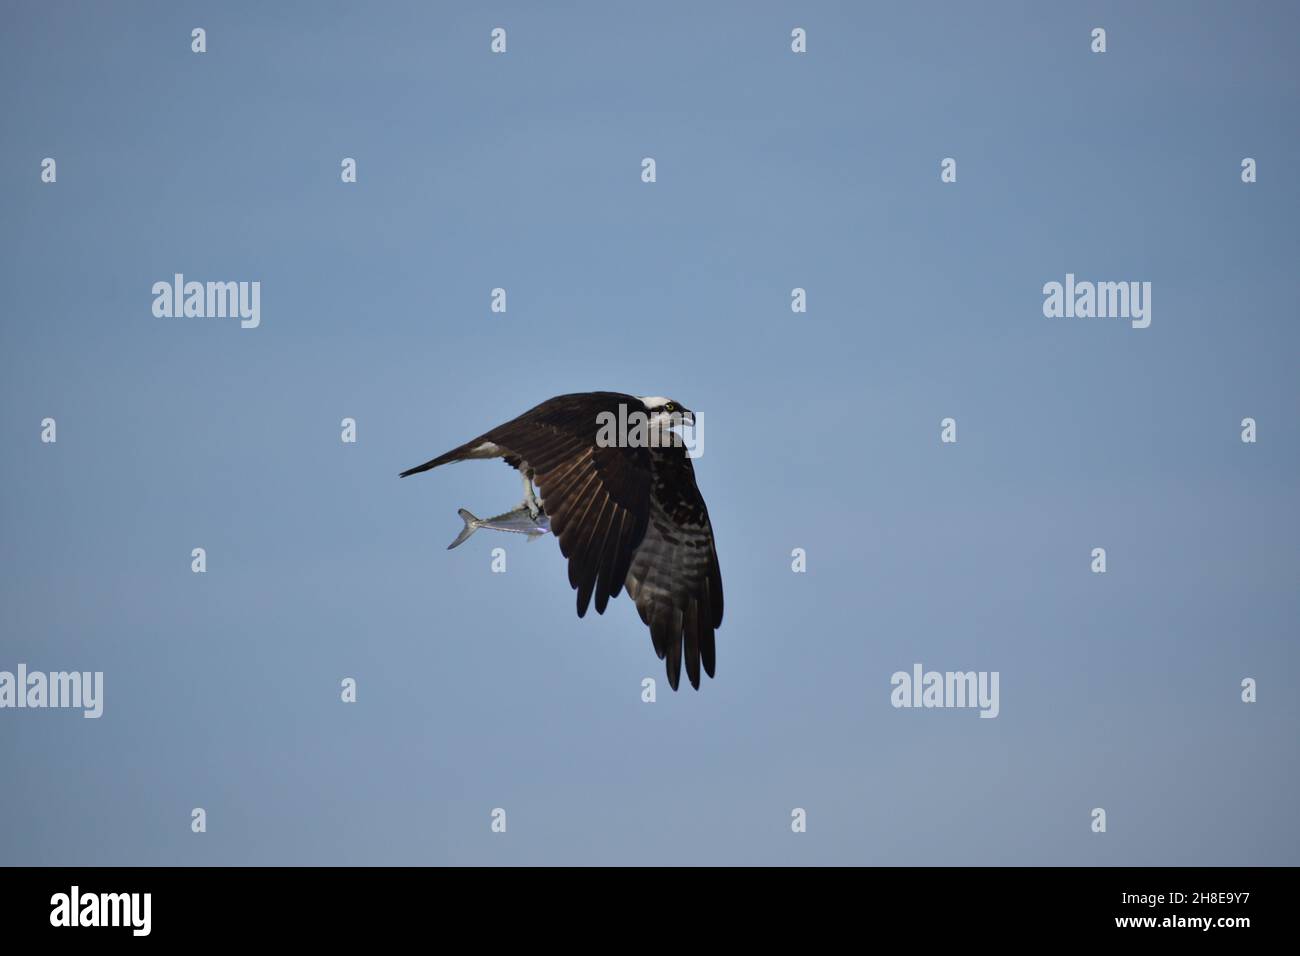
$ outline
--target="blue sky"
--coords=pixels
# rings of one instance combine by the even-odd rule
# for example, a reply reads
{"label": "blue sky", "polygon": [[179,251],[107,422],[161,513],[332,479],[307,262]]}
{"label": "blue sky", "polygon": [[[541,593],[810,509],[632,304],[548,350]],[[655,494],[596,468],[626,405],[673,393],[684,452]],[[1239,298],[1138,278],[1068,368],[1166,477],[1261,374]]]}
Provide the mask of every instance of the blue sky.
{"label": "blue sky", "polygon": [[[0,506],[0,668],[104,671],[105,714],[0,710],[0,862],[27,864],[1298,864],[1298,720],[1297,287],[1297,10],[1287,3],[999,4],[140,4],[9,4],[0,36],[0,253],[8,306],[0,330],[0,427],[7,492]],[[451,553],[458,506],[489,515],[518,502],[518,479],[500,463],[465,463],[399,482],[396,475],[553,395],[592,388],[673,396],[707,417],[706,450],[695,468],[716,532],[727,598],[716,679],[674,695],[627,597],[579,621],[557,547],[484,532]],[[890,707],[890,676],[915,664],[1000,673],[1000,715]],[[151,285],[179,271],[191,279],[261,281],[261,324],[153,317]],[[1152,282],[1153,324],[1044,317],[1042,286],[1065,278]],[[507,288],[508,313],[489,312],[491,288]],[[808,30],[808,54],[790,53],[792,27]],[[357,158],[358,183],[340,183],[341,158]],[[490,573],[491,547],[507,548],[508,572]],[[509,31],[505,56],[487,49],[495,26]],[[357,444],[339,442],[341,418],[357,419]],[[657,703],[641,703],[642,678],[660,679]],[[939,443],[942,418],[957,419],[958,443]],[[340,703],[339,681],[358,680],[358,703]],[[1259,702],[1240,702],[1241,678],[1258,680]],[[1240,182],[1242,157],[1258,160],[1259,182]],[[790,312],[791,288],[807,289],[808,313]],[[58,443],[40,443],[42,418],[57,419]],[[958,160],[957,183],[939,182],[942,158]],[[208,833],[190,832],[191,808],[207,810]],[[1091,808],[1107,809],[1107,833],[1090,832]],[[190,573],[192,548],[207,549],[208,572]],[[1107,574],[1088,571],[1096,546],[1107,548]],[[508,811],[507,834],[489,831],[494,807]],[[42,158],[57,159],[57,183],[40,182]],[[1239,441],[1245,416],[1259,422],[1256,444]],[[1095,26],[1107,29],[1107,53],[1088,50]],[[207,53],[190,52],[193,27],[207,29]],[[793,807],[807,809],[808,832],[791,833]],[[644,156],[656,158],[658,182],[640,182]],[[807,550],[807,573],[790,572],[794,547]]]}

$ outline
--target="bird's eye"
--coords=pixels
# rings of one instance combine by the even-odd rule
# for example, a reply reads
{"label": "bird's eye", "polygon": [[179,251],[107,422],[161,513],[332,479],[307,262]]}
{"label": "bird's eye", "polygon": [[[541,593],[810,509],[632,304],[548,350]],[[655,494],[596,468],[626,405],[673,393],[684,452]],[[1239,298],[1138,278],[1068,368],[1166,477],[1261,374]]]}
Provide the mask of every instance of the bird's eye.
{"label": "bird's eye", "polygon": [[665,410],[670,413],[674,412],[676,408],[675,403],[670,402],[665,405]]}

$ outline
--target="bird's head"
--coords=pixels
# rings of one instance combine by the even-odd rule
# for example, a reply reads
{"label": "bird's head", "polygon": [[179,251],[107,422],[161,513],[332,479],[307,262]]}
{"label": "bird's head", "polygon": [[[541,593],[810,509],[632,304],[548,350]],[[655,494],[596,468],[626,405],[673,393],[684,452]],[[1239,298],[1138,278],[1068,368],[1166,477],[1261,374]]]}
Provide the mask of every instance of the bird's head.
{"label": "bird's head", "polygon": [[694,413],[677,401],[659,396],[640,397],[649,418],[649,427],[664,431],[677,426],[691,426],[695,424]]}

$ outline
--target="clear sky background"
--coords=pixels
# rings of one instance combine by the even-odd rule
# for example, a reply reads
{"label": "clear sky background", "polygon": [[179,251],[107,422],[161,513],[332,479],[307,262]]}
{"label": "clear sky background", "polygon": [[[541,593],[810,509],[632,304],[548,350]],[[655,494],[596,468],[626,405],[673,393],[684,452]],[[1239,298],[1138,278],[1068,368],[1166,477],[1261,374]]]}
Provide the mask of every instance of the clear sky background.
{"label": "clear sky background", "polygon": [[[888,4],[828,3],[9,3],[0,12],[0,402],[0,667],[105,672],[105,714],[0,710],[0,862],[18,864],[1298,864],[1300,541],[1297,304],[1300,15],[1293,3]],[[400,482],[396,475],[555,394],[592,388],[672,396],[704,414],[707,446],[695,469],[716,531],[727,601],[715,679],[674,695],[627,596],[579,621],[557,545],[484,532],[450,553],[458,506],[489,515],[518,503],[518,478],[498,462],[461,464]],[[918,662],[937,670],[999,670],[1002,712],[893,709],[889,676]],[[262,323],[153,317],[151,284],[179,272],[198,280],[260,280]],[[1153,323],[1043,317],[1042,286],[1065,277],[1152,282]],[[508,29],[508,54],[488,52],[494,26]],[[793,26],[808,30],[808,54],[789,51]],[[940,444],[940,419],[958,421],[958,443]],[[1089,572],[1092,548],[1108,549],[1108,573]],[[359,182],[340,182],[341,158],[357,158]],[[508,549],[508,572],[490,573],[492,547]],[[1259,703],[1240,702],[1242,678],[1258,680]],[[807,288],[808,314],[790,312],[793,287]],[[958,160],[958,182],[939,182],[942,158]],[[1091,833],[1091,808],[1107,809],[1108,833]],[[508,313],[488,311],[496,286],[508,289]],[[342,678],[358,680],[358,703],[340,702]],[[1108,30],[1108,53],[1089,52],[1095,26]],[[44,417],[58,420],[57,444],[39,442]],[[1244,416],[1258,420],[1258,443],[1240,442]],[[339,441],[344,416],[358,421],[356,445]],[[207,29],[207,54],[189,51],[194,26]],[[58,183],[39,182],[45,156],[57,159]],[[807,809],[808,833],[791,833],[792,808]],[[208,811],[208,833],[190,832],[193,807]],[[644,156],[657,159],[658,183],[640,182]],[[1258,160],[1259,182],[1240,182],[1245,156]],[[192,548],[207,549],[207,573],[190,572]],[[659,680],[657,703],[640,701],[645,676]],[[807,574],[791,573],[793,548],[807,549]],[[489,831],[495,807],[507,810],[507,834]]]}

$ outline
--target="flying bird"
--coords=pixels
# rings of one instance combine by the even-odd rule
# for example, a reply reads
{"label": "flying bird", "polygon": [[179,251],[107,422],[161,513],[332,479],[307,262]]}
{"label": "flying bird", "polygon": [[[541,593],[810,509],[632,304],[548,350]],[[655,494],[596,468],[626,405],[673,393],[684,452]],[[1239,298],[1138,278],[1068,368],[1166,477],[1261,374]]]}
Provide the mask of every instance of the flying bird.
{"label": "flying bird", "polygon": [[[694,413],[663,396],[639,397],[609,391],[559,395],[446,453],[401,473],[402,478],[457,461],[500,458],[522,474],[525,496],[522,507],[535,518],[545,515],[567,561],[569,583],[577,592],[577,615],[583,617],[593,599],[597,613],[603,614],[609,601],[626,588],[651,636],[657,656],[664,661],[670,686],[678,688],[683,658],[691,685],[698,690],[701,669],[712,678],[716,668],[715,634],[723,618],[722,582],[708,510],[696,484],[691,458],[672,426],[694,424]],[[623,422],[644,422],[645,431],[628,434]],[[610,418],[619,423],[618,440],[610,442]]]}

